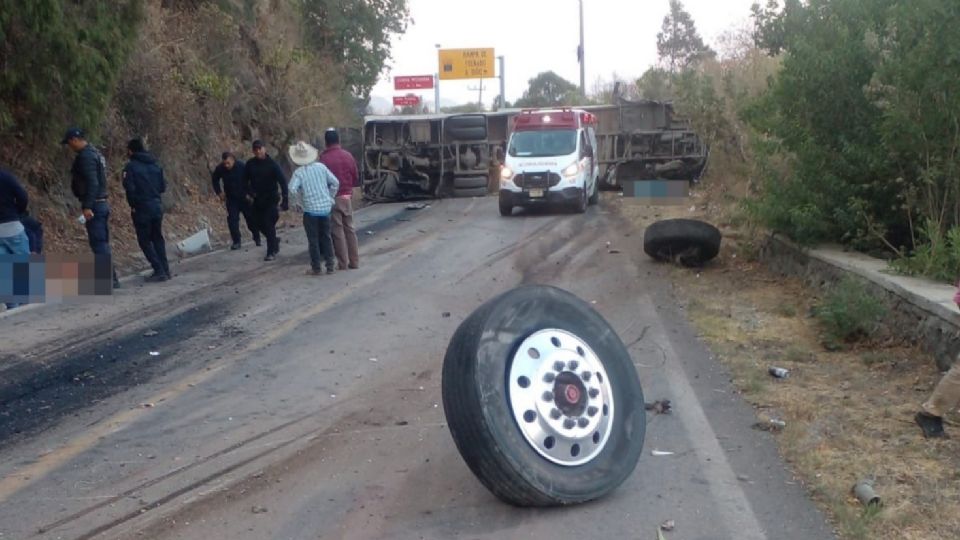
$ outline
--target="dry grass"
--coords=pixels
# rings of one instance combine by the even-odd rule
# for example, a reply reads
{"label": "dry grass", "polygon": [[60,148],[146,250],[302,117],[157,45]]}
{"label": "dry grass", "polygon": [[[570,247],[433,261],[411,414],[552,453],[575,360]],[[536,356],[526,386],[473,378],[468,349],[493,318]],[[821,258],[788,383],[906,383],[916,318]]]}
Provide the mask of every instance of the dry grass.
{"label": "dry grass", "polygon": [[[704,341],[731,371],[736,385],[758,410],[758,416],[782,418],[788,425],[779,437],[782,456],[804,482],[815,501],[831,516],[844,539],[921,539],[960,538],[960,443],[950,440],[933,442],[923,439],[911,417],[939,378],[931,358],[913,347],[901,346],[873,349],[867,346],[829,353],[820,345],[822,337],[815,320],[807,316],[817,291],[808,290],[797,280],[776,278],[754,263],[737,263],[728,249],[716,264],[699,275],[677,268],[672,274],[680,294],[688,300],[688,312]],[[878,512],[865,511],[850,494],[851,487],[861,478],[875,478],[875,487],[886,505]],[[771,364],[791,369],[791,376],[782,382],[772,378],[765,371]],[[960,437],[960,428],[950,425],[947,429]]]}
{"label": "dry grass", "polygon": [[[743,251],[748,238],[726,228],[709,196],[694,196],[689,207],[651,208],[621,200],[615,210],[639,229],[657,219],[692,217],[721,224],[726,242],[719,258],[701,272],[673,267],[670,274],[692,322],[714,355],[730,370],[735,385],[757,410],[757,419],[780,418],[787,426],[778,436],[780,452],[794,474],[803,482],[814,501],[826,512],[844,540],[920,540],[960,538],[960,425],[956,416],[948,418],[947,430],[956,440],[924,440],[912,417],[940,378],[932,358],[913,346],[881,344],[855,344],[833,353],[823,348],[823,328],[811,314],[823,292],[808,288],[799,280],[772,275]],[[870,477],[885,505],[878,511],[864,509],[851,494],[853,484]],[[772,364],[792,371],[787,380],[773,379],[766,371]]]}

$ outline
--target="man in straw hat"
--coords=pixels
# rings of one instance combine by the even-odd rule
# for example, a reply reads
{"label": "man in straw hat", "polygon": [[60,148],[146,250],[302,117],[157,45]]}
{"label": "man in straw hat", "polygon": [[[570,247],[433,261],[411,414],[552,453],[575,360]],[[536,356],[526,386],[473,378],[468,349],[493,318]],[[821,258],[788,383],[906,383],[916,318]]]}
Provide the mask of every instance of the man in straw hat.
{"label": "man in straw hat", "polygon": [[331,236],[330,215],[339,186],[338,180],[326,166],[317,162],[318,150],[305,142],[301,141],[289,148],[289,157],[298,167],[293,174],[289,187],[289,191],[303,210],[303,224],[308,240],[311,263],[310,274],[317,275],[322,274],[321,254],[328,274],[333,274],[335,261]]}

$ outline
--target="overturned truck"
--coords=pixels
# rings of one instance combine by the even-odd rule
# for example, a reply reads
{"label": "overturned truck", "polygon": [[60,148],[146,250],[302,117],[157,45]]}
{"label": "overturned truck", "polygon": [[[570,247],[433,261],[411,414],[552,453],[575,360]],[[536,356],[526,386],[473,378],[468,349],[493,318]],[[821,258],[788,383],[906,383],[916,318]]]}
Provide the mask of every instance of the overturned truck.
{"label": "overturned truck", "polygon": [[[362,172],[364,197],[374,202],[429,198],[482,196],[498,188],[500,166],[518,108],[486,113],[397,116],[371,116],[366,118],[363,133]],[[686,120],[676,116],[670,103],[650,101],[629,101],[621,99],[618,104],[583,107],[597,116],[597,152],[604,187],[615,189],[632,180],[666,179],[696,181],[705,169],[709,152],[707,147]]]}

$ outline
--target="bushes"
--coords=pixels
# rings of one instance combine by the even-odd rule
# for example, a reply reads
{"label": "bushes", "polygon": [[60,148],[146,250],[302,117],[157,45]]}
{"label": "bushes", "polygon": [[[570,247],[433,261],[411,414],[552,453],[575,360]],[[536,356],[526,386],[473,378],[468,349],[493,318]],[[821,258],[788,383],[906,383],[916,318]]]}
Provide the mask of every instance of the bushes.
{"label": "bushes", "polygon": [[816,316],[830,339],[839,342],[848,342],[871,336],[876,330],[886,311],[884,304],[872,295],[858,279],[846,276],[829,289],[823,301],[816,309]]}
{"label": "bushes", "polygon": [[775,1],[754,8],[755,42],[772,54],[782,54],[783,67],[764,96],[746,109],[745,117],[760,134],[759,155],[786,163],[788,167],[764,173],[759,198],[751,204],[753,212],[768,226],[785,233],[800,242],[837,241],[862,249],[882,249],[905,258],[897,268],[941,279],[953,279],[957,267],[949,231],[960,224],[960,95],[956,90],[960,69],[955,52],[960,49],[960,4],[954,0],[919,0],[911,3],[892,0],[787,0],[782,10]]}

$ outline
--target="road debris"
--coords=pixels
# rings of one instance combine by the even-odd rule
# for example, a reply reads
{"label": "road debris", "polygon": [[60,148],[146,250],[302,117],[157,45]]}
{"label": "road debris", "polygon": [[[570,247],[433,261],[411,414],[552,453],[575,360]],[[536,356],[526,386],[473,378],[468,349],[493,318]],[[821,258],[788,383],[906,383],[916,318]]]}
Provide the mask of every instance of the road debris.
{"label": "road debris", "polygon": [[404,420],[401,420],[401,421],[394,422],[396,426],[404,426],[409,425],[409,422]]}
{"label": "road debris", "polygon": [[430,206],[425,203],[415,203],[405,206],[406,210],[420,210],[428,208]]}
{"label": "road debris", "polygon": [[145,332],[144,332],[143,336],[146,337],[153,337],[159,335],[159,332],[151,329]]}
{"label": "road debris", "polygon": [[160,353],[157,351],[150,351],[149,354],[151,356],[159,356]]}
{"label": "road debris", "polygon": [[369,231],[365,231],[365,234],[369,236],[373,236],[375,233],[374,231],[368,230]]}
{"label": "road debris", "polygon": [[667,520],[660,524],[660,528],[661,530],[669,532],[674,530],[675,526],[675,521],[671,519]]}
{"label": "road debris", "polygon": [[252,507],[251,508],[251,513],[256,514],[260,514],[267,513],[268,509],[264,507],[260,506],[254,506]]}
{"label": "road debris", "polygon": [[675,452],[667,451],[662,451],[655,449],[651,450],[651,455],[654,456],[660,457],[661,456],[670,456],[675,455]]}
{"label": "road debris", "polygon": [[790,370],[780,367],[772,366],[768,368],[768,373],[772,376],[779,379],[784,379],[788,378],[790,374]]}
{"label": "road debris", "polygon": [[672,412],[672,408],[671,401],[667,399],[662,399],[649,403],[645,403],[645,410],[652,411],[656,414],[668,414]]}
{"label": "road debris", "polygon": [[854,485],[852,489],[853,493],[862,505],[866,507],[878,507],[882,506],[882,502],[880,498],[874,490],[872,480],[862,480]]}
{"label": "road debris", "polygon": [[369,358],[370,363],[371,362],[376,363],[378,362],[378,359],[374,357]]}
{"label": "road debris", "polygon": [[451,317],[451,313],[449,312],[443,312],[441,316],[444,318],[449,318]]}
{"label": "road debris", "polygon": [[618,249],[608,249],[608,254],[619,254],[622,252]]}
{"label": "road debris", "polygon": [[782,420],[776,418],[772,418],[765,421],[761,421],[754,423],[752,427],[758,430],[772,432],[777,432],[781,431],[786,427],[786,423]]}
{"label": "road debris", "polygon": [[141,406],[143,408],[154,408],[156,404],[152,403],[142,403]]}

